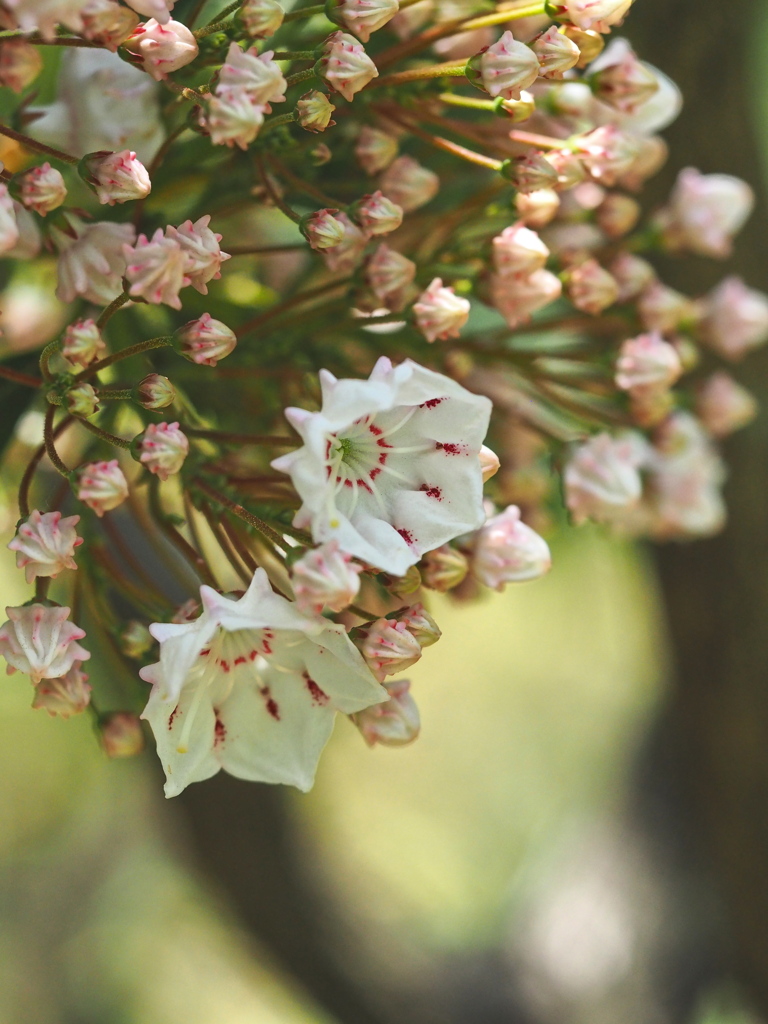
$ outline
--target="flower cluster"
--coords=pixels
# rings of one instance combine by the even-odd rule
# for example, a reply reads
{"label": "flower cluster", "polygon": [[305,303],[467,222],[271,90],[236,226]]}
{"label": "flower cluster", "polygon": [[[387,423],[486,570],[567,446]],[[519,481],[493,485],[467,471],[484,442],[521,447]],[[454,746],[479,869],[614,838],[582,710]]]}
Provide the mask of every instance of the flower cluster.
{"label": "flower cluster", "polygon": [[[0,249],[11,287],[22,282],[39,358],[23,371],[0,364],[0,376],[45,408],[43,435],[18,471],[18,522],[9,546],[34,593],[0,626],[0,654],[33,682],[33,706],[64,717],[90,709],[110,757],[139,751],[148,721],[171,795],[218,772],[308,789],[338,713],[348,717],[369,745],[411,743],[421,724],[406,672],[442,634],[429,609],[431,591],[463,598],[543,577],[553,564],[545,534],[559,522],[591,520],[626,535],[668,539],[711,535],[725,522],[719,441],[755,417],[756,399],[725,370],[768,340],[768,297],[731,275],[704,296],[683,296],[658,276],[655,254],[726,259],[754,201],[748,185],[727,175],[683,169],[666,203],[645,217],[637,195],[668,157],[662,131],[679,113],[681,98],[674,83],[611,33],[628,14],[632,0],[544,0],[441,20],[439,5],[399,4],[397,0],[328,0],[323,19],[312,5],[284,11],[279,0],[244,0],[205,25],[199,5],[163,0],[6,0],[1,4],[0,83],[19,97],[12,129],[1,126]],[[126,669],[121,701],[104,684],[103,639]],[[37,106],[37,81],[54,51],[55,102]]]}

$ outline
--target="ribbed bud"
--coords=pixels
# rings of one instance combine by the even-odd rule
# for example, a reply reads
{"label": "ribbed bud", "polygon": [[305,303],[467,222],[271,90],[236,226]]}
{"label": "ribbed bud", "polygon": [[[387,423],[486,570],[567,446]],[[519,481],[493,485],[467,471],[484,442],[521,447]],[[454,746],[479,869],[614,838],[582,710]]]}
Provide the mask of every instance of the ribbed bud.
{"label": "ribbed bud", "polygon": [[168,378],[156,373],[150,373],[141,380],[133,389],[132,397],[135,402],[147,410],[154,411],[162,409],[172,404],[176,396],[175,388]]}

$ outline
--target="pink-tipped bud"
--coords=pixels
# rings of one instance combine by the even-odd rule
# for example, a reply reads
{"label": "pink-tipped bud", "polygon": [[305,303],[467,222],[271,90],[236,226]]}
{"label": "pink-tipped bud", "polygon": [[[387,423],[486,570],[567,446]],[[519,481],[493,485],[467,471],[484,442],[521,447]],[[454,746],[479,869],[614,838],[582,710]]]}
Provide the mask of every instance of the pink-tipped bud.
{"label": "pink-tipped bud", "polygon": [[569,298],[577,309],[592,315],[597,315],[618,300],[619,291],[618,283],[595,259],[590,259],[569,271],[567,284]]}
{"label": "pink-tipped bud", "polygon": [[154,18],[161,24],[167,24],[170,19],[170,12],[174,7],[176,0],[126,0],[126,2],[133,10],[147,18]]}
{"label": "pink-tipped bud", "polygon": [[696,412],[704,427],[715,437],[725,437],[749,424],[758,413],[758,404],[754,396],[746,389],[740,385],[728,374],[723,371],[717,371],[707,379],[697,392],[696,399]]}
{"label": "pink-tipped bud", "polygon": [[518,192],[515,197],[515,206],[521,220],[529,227],[533,229],[543,228],[552,221],[557,214],[560,206],[560,198],[553,189],[545,188],[527,193]]}
{"label": "pink-tipped bud", "polygon": [[89,154],[81,161],[81,173],[85,181],[92,186],[101,204],[113,205],[144,198],[151,192],[151,182],[146,168],[137,158],[135,152],[124,150],[120,152],[98,152]]}
{"label": "pink-tipped bud", "polygon": [[668,206],[659,217],[666,243],[673,249],[682,249],[701,255],[724,259],[731,253],[733,236],[739,231],[749,216],[754,206],[754,192],[747,183],[731,175],[717,174],[703,174],[694,168],[685,168],[680,172]]}
{"label": "pink-tipped bud", "polygon": [[186,257],[185,272],[191,286],[201,294],[208,295],[207,283],[221,277],[220,268],[222,263],[230,259],[230,255],[222,251],[220,245],[222,235],[211,230],[209,224],[211,219],[210,215],[201,216],[195,223],[188,219],[177,227],[168,226],[165,233],[167,237],[178,243]]}
{"label": "pink-tipped bud", "polygon": [[420,564],[420,572],[424,586],[440,592],[447,592],[458,586],[466,577],[469,570],[469,563],[465,555],[460,551],[448,545],[444,545],[427,553]]}
{"label": "pink-tipped bud", "polygon": [[697,314],[696,307],[691,299],[658,281],[654,281],[641,294],[637,301],[637,308],[642,323],[647,330],[668,333],[677,329],[686,323],[695,320]]}
{"label": "pink-tipped bud", "polygon": [[163,25],[153,18],[146,22],[140,23],[124,43],[124,48],[140,57],[145,71],[158,81],[165,79],[171,73],[189,64],[198,56],[199,48],[193,33],[182,23],[170,19]]}
{"label": "pink-tipped bud", "polygon": [[355,154],[364,171],[369,175],[374,175],[387,168],[397,158],[398,148],[397,139],[381,130],[366,125],[361,128],[355,147]]}
{"label": "pink-tipped bud", "polygon": [[168,377],[155,373],[145,376],[133,390],[131,398],[146,410],[155,411],[168,407],[174,402],[176,395],[175,389]]}
{"label": "pink-tipped bud", "polygon": [[349,101],[379,74],[376,66],[357,39],[341,30],[329,35],[323,44],[323,54],[316,66],[317,72],[327,83],[333,91],[338,92]]}
{"label": "pink-tipped bud", "polygon": [[470,81],[494,98],[499,97],[510,100],[518,100],[522,89],[526,89],[533,84],[540,72],[539,61],[536,55],[529,46],[516,40],[511,31],[505,31],[499,39],[471,59],[467,67],[467,76]]}
{"label": "pink-tipped bud", "polygon": [[287,84],[279,64],[272,59],[274,51],[268,50],[259,54],[256,46],[244,52],[237,43],[231,42],[229,48],[226,60],[219,73],[219,81],[215,91],[242,90],[248,93],[253,103],[264,106],[268,110],[271,103],[284,101]]}
{"label": "pink-tipped bud", "polygon": [[569,22],[580,29],[608,33],[613,26],[621,23],[634,0],[551,0],[549,7],[550,15]]}
{"label": "pink-tipped bud", "polygon": [[313,249],[318,250],[324,250],[335,247],[342,243],[345,235],[345,224],[340,218],[338,209],[323,208],[303,218],[300,225],[300,229]]}
{"label": "pink-tipped bud", "polygon": [[505,162],[502,169],[504,176],[508,178],[519,192],[524,194],[537,192],[544,189],[550,189],[558,184],[558,174],[552,163],[540,153],[534,151],[526,155]]}
{"label": "pink-tipped bud", "polygon": [[336,108],[324,93],[316,90],[305,93],[297,102],[296,107],[297,120],[301,127],[308,131],[315,133],[322,132],[336,123],[332,119],[332,115]]}
{"label": "pink-tipped bud", "polygon": [[0,44],[0,85],[7,87],[20,94],[38,77],[43,67],[43,60],[39,49],[21,38],[4,40]]}
{"label": "pink-tipped bud", "polygon": [[79,663],[75,662],[67,673],[57,678],[40,680],[35,686],[35,694],[32,704],[33,709],[44,710],[51,716],[66,719],[73,715],[82,713],[90,703],[91,689],[87,682],[89,676],[81,671]]}
{"label": "pink-tipped bud", "polygon": [[84,368],[97,359],[106,351],[106,345],[94,320],[90,319],[76,321],[65,329],[62,341],[62,355],[70,364]]}
{"label": "pink-tipped bud", "polygon": [[430,646],[438,641],[442,634],[437,624],[421,603],[417,603],[398,613],[397,624],[403,624],[408,631],[418,642],[421,648]]}
{"label": "pink-tipped bud", "polygon": [[62,175],[47,162],[24,173],[19,180],[21,201],[24,206],[43,216],[61,206],[66,199],[67,191]]}
{"label": "pink-tipped bud", "polygon": [[645,454],[645,444],[634,435],[616,438],[606,433],[602,433],[576,446],[566,466],[564,477],[566,504],[577,524],[591,518],[599,522],[612,521],[636,505],[641,496],[642,484],[639,469]]}
{"label": "pink-tipped bud", "polygon": [[338,542],[331,541],[306,552],[291,568],[291,579],[297,606],[303,611],[318,614],[326,608],[334,612],[341,612],[353,602],[360,588],[359,575],[363,567],[352,561],[352,556],[340,550]]}
{"label": "pink-tipped bud", "polygon": [[478,456],[480,462],[483,482],[486,482],[494,476],[498,471],[500,467],[500,461],[498,455],[485,445],[482,445]]}
{"label": "pink-tipped bud", "polygon": [[134,245],[123,245],[126,262],[125,276],[129,283],[130,296],[141,296],[150,304],[166,304],[177,310],[181,308],[180,289],[190,284],[190,280],[186,273],[188,262],[187,255],[177,241],[164,235],[162,228],[158,228],[150,240],[141,233]]}
{"label": "pink-tipped bud", "polygon": [[327,14],[331,20],[356,36],[363,42],[367,42],[373,32],[377,31],[389,22],[399,11],[399,0],[333,0],[326,7]]}
{"label": "pink-tipped bud", "polygon": [[502,592],[507,583],[529,581],[546,574],[551,567],[551,555],[546,540],[521,521],[519,508],[512,504],[501,513],[489,519],[477,534],[472,555],[471,570],[476,579],[484,585]]}
{"label": "pink-tipped bud", "polygon": [[595,129],[581,137],[575,150],[584,164],[595,179],[608,186],[614,185],[621,176],[630,170],[640,151],[641,145],[639,138],[621,130],[612,125],[606,125]]}
{"label": "pink-tipped bud", "polygon": [[514,327],[528,320],[532,314],[561,296],[562,284],[559,278],[546,269],[540,269],[527,276],[493,275],[490,286],[492,303],[505,319],[510,327]]}
{"label": "pink-tipped bud", "polygon": [[519,223],[506,228],[492,240],[494,268],[501,274],[529,274],[544,266],[549,256],[549,250],[537,233]]}
{"label": "pink-tipped bud", "polygon": [[84,419],[89,418],[99,411],[100,406],[97,392],[92,385],[86,382],[81,382],[69,388],[65,397],[66,408],[71,415]]}
{"label": "pink-tipped bud", "polygon": [[599,227],[609,238],[619,238],[633,229],[641,216],[641,209],[639,203],[631,197],[617,193],[610,193],[598,208],[596,216]]}
{"label": "pink-tipped bud", "polygon": [[384,196],[380,190],[365,196],[351,207],[350,212],[351,217],[367,235],[372,236],[388,234],[400,227],[403,219],[403,209]]}
{"label": "pink-tipped bud", "polygon": [[443,340],[459,336],[460,329],[466,324],[471,307],[469,301],[456,295],[453,288],[443,286],[441,278],[435,278],[413,306],[414,317],[418,328],[430,343],[438,339]]}
{"label": "pink-tipped bud", "polygon": [[650,392],[666,391],[679,379],[684,370],[676,349],[669,343],[663,340],[659,333],[654,332],[629,339],[622,344],[616,364],[615,382],[618,388],[630,392],[633,396]]}
{"label": "pink-tipped bud", "polygon": [[421,645],[402,623],[381,618],[361,630],[360,639],[357,643],[369,667],[378,681],[382,682],[386,676],[405,670],[417,662],[421,657]]}
{"label": "pink-tipped bud", "polygon": [[122,758],[136,756],[144,749],[144,737],[140,720],[138,716],[129,712],[116,712],[105,716],[100,723],[100,728],[102,743],[106,754],[111,758]]}
{"label": "pink-tipped bud", "polygon": [[647,180],[655,175],[665,165],[670,151],[664,139],[659,136],[648,136],[640,138],[638,151],[629,168],[620,175],[617,181],[622,187],[635,192],[639,192]]}
{"label": "pink-tipped bud", "polygon": [[85,632],[69,620],[70,608],[44,605],[38,602],[24,606],[5,608],[8,619],[0,629],[0,653],[8,664],[8,674],[19,671],[28,675],[35,685],[42,679],[53,679],[65,675],[75,663],[88,660],[92,655],[77,642],[86,636]]}
{"label": "pink-tipped bud", "polygon": [[276,33],[283,23],[285,12],[278,0],[245,0],[238,12],[238,18],[242,23],[248,36],[255,39],[266,38]]}
{"label": "pink-tipped bud", "polygon": [[768,295],[747,287],[739,277],[729,276],[705,297],[703,304],[702,338],[709,347],[722,357],[734,361],[741,359],[750,351],[764,344],[768,338]]}
{"label": "pink-tipped bud", "polygon": [[377,297],[391,309],[400,310],[405,302],[408,290],[413,282],[417,269],[415,263],[382,242],[367,261],[364,274],[366,282]]}
{"label": "pink-tipped bud", "polygon": [[356,269],[362,260],[367,244],[367,236],[351,220],[345,212],[340,212],[335,219],[342,225],[344,232],[341,242],[322,251],[323,258],[328,268],[335,273],[350,273]]}
{"label": "pink-tipped bud", "polygon": [[581,53],[577,44],[564,32],[553,25],[531,42],[531,49],[536,56],[540,66],[539,74],[543,77],[557,79],[561,78],[564,72],[576,66],[580,61]]}
{"label": "pink-tipped bud", "polygon": [[189,441],[185,434],[180,430],[178,422],[162,423],[148,425],[144,432],[135,441],[135,447],[138,454],[138,460],[152,473],[158,476],[163,481],[180,471],[189,451]]}
{"label": "pink-tipped bud", "polygon": [[27,519],[20,524],[14,538],[8,545],[9,549],[16,552],[16,567],[24,568],[26,583],[31,583],[38,577],[54,577],[64,569],[77,569],[73,551],[84,541],[77,534],[75,528],[80,519],[78,515],[62,518],[60,511],[41,513],[34,509]]}
{"label": "pink-tipped bud", "polygon": [[401,746],[411,743],[418,737],[420,729],[420,718],[418,708],[410,693],[410,682],[406,680],[398,680],[383,684],[389,695],[388,700],[355,713],[351,717],[367,744],[372,747],[378,743],[387,746]]}
{"label": "pink-tipped bud", "polygon": [[427,204],[437,195],[440,187],[440,179],[435,173],[408,156],[400,156],[389,165],[380,180],[381,191],[391,200],[401,207],[405,213],[409,213]]}
{"label": "pink-tipped bud", "polygon": [[128,497],[128,483],[116,460],[90,463],[78,468],[75,486],[76,497],[94,511],[98,517],[122,504]]}
{"label": "pink-tipped bud", "polygon": [[544,160],[553,167],[556,174],[555,188],[559,191],[565,192],[575,188],[587,179],[587,168],[578,155],[569,149],[561,149],[557,150],[551,150],[545,154]]}
{"label": "pink-tipped bud", "polygon": [[264,121],[264,106],[255,102],[247,90],[240,88],[230,88],[226,89],[219,87],[216,93],[208,102],[204,124],[214,145],[225,145],[230,148],[236,145],[244,151],[254,141]]}
{"label": "pink-tipped bud", "polygon": [[619,57],[612,63],[602,67],[589,78],[590,84],[597,98],[622,113],[631,114],[640,106],[648,101],[658,91],[659,85],[657,77],[645,63],[639,60],[633,50],[628,46],[619,51]]}
{"label": "pink-tipped bud", "polygon": [[645,260],[628,252],[621,252],[612,262],[609,267],[609,271],[618,284],[619,290],[618,302],[623,302],[636,297],[654,282],[656,278],[655,269]]}
{"label": "pink-tipped bud", "polygon": [[134,32],[139,22],[137,14],[114,3],[110,3],[106,6],[97,5],[90,8],[86,7],[81,16],[83,25],[82,32],[83,37],[113,52]]}

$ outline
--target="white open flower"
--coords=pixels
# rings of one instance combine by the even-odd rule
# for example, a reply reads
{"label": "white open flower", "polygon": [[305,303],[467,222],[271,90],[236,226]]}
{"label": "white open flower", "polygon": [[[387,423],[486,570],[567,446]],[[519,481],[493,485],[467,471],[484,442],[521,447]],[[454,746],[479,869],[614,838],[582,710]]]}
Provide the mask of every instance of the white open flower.
{"label": "white open flower", "polygon": [[387,699],[387,692],[377,684],[343,627],[320,617],[301,613],[295,605],[272,591],[265,572],[258,568],[246,593],[238,600],[221,595],[207,586],[201,586],[202,614],[191,623],[154,623],[149,629],[160,644],[160,660],[139,673],[154,686],[143,716],[151,723],[166,776],[166,796],[175,796],[191,783],[207,779],[222,769],[237,777],[250,780],[294,785],[306,792],[312,785],[319,756],[332,731],[336,711],[350,714]]}
{"label": "white open flower", "polygon": [[380,357],[368,380],[338,380],[326,371],[321,371],[323,403],[320,413],[288,408],[285,413],[304,441],[303,447],[273,461],[273,467],[290,474],[303,503],[294,520],[296,526],[310,529],[316,543],[337,539],[342,550],[399,577],[426,552],[482,525],[485,517],[482,505],[482,470],[478,455],[487,429],[491,407],[488,399],[471,393],[450,379],[407,360],[395,368],[389,359]]}
{"label": "white open flower", "polygon": [[79,295],[95,304],[102,305],[109,303],[122,291],[122,278],[126,269],[125,246],[135,240],[135,230],[132,225],[101,221],[85,224],[70,215],[71,228],[74,235],[67,234],[55,227],[50,228],[50,235],[59,252],[57,297],[65,302],[71,302]]}

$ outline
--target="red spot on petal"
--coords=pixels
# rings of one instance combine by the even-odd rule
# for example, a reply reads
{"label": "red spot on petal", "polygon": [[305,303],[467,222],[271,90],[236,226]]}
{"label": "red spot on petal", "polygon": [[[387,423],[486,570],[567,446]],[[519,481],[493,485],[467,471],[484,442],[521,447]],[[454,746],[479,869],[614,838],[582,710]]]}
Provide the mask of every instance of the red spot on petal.
{"label": "red spot on petal", "polygon": [[214,748],[220,744],[225,740],[227,732],[226,727],[218,716],[218,712],[216,712],[216,717],[214,729]]}
{"label": "red spot on petal", "polygon": [[225,660],[221,660],[219,663],[220,666],[225,673],[227,673],[230,671],[230,667],[229,663]]}
{"label": "red spot on petal", "polygon": [[265,639],[262,644],[263,650],[265,655],[269,655],[273,653],[269,641]]}
{"label": "red spot on petal", "polygon": [[377,441],[377,445],[380,447],[385,448],[389,448],[393,447],[382,439],[380,437]]}
{"label": "red spot on petal", "polygon": [[457,443],[444,443],[436,442],[436,450],[441,450],[450,455],[458,455],[462,454],[464,446]]}
{"label": "red spot on petal", "polygon": [[169,717],[168,724],[168,728],[169,732],[172,729],[175,718],[179,711],[179,707],[178,703],[171,713]]}
{"label": "red spot on petal", "polygon": [[436,486],[430,486],[426,484],[422,484],[419,490],[427,495],[427,496],[439,501],[442,501],[442,492],[440,487]]}
{"label": "red spot on petal", "polygon": [[435,407],[441,403],[446,399],[442,398],[436,398],[427,401],[421,404],[419,408],[424,408],[431,409]]}
{"label": "red spot on petal", "polygon": [[401,536],[408,545],[414,545],[414,538],[413,534],[409,531],[405,529],[400,528],[396,528],[396,532]]}
{"label": "red spot on petal", "polygon": [[[378,465],[371,470],[369,475],[371,480],[375,479],[377,475],[381,474],[381,469]],[[386,456],[383,457],[386,458]]]}
{"label": "red spot on petal", "polygon": [[243,664],[245,664],[247,660],[245,656],[239,656],[235,659],[234,664],[235,666]]}
{"label": "red spot on petal", "polygon": [[385,465],[388,457],[387,453],[382,452],[378,457],[378,461],[380,465]]}
{"label": "red spot on petal", "polygon": [[369,431],[373,434],[377,436],[381,435],[383,433],[383,429],[372,424],[369,427]]}
{"label": "red spot on petal", "polygon": [[305,673],[304,676],[306,681],[306,685],[314,704],[320,706],[324,706],[330,701],[328,695],[319,687],[317,683],[313,680]]}

